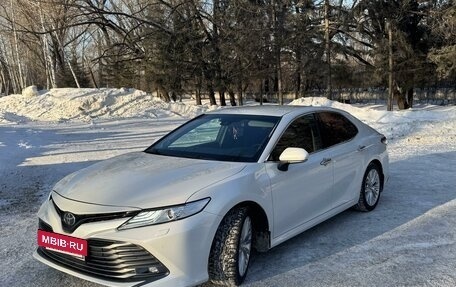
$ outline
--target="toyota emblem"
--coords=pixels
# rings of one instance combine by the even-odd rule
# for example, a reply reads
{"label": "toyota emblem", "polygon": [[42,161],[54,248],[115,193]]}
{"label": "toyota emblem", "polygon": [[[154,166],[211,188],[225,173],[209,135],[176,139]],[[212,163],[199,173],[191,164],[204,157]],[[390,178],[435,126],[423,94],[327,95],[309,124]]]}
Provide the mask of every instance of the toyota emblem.
{"label": "toyota emblem", "polygon": [[70,226],[74,225],[76,221],[76,217],[72,213],[66,212],[63,217],[63,221],[66,225]]}

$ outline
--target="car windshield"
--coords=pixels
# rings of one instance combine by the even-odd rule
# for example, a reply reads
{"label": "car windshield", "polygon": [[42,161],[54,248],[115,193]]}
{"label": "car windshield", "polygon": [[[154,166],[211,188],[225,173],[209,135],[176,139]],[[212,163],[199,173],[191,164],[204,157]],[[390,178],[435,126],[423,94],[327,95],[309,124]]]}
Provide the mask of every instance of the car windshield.
{"label": "car windshield", "polygon": [[224,114],[207,114],[198,117],[175,130],[167,135],[144,151],[151,154],[200,159],[243,162],[254,162],[258,160],[280,118],[271,116],[242,115]]}

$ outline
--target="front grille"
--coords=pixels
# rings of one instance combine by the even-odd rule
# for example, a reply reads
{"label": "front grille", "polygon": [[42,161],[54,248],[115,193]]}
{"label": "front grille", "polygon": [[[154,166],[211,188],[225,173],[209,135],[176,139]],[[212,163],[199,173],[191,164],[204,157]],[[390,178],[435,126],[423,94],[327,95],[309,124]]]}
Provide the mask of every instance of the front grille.
{"label": "front grille", "polygon": [[61,210],[51,198],[53,205],[61,220],[63,230],[68,233],[72,233],[81,225],[85,223],[111,220],[131,217],[136,215],[141,211],[136,211],[118,212],[112,213],[94,214],[86,215],[72,214],[75,218],[74,224],[70,225],[66,224],[64,220],[64,215],[66,211]]}
{"label": "front grille", "polygon": [[88,244],[89,248],[88,255],[84,260],[65,254],[46,249],[42,247],[38,247],[38,253],[50,260],[58,264],[77,271],[106,280],[117,281],[133,281],[144,280],[153,281],[165,277],[169,272],[167,268],[157,259],[143,248],[133,244],[123,242],[94,239],[89,239]]}

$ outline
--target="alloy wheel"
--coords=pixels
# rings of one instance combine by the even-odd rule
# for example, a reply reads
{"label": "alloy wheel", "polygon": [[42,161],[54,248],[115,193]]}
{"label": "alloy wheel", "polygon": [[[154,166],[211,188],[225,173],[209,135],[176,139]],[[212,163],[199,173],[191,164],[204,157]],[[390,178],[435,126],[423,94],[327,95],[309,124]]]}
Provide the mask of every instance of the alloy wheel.
{"label": "alloy wheel", "polygon": [[244,276],[248,266],[251,252],[252,238],[252,226],[250,217],[246,217],[244,222],[240,236],[239,250],[238,261],[238,267],[240,276]]}
{"label": "alloy wheel", "polygon": [[380,191],[380,177],[377,170],[375,169],[371,169],[368,174],[365,181],[365,198],[368,205],[371,206],[375,205],[379,197]]}

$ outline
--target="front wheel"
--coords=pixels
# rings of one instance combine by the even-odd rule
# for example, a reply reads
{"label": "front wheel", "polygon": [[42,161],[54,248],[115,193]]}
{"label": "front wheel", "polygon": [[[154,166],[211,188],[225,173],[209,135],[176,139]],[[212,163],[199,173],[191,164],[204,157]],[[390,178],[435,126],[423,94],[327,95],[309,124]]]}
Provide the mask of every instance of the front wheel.
{"label": "front wheel", "polygon": [[370,163],[365,172],[363,179],[359,198],[358,203],[353,207],[360,211],[372,211],[377,206],[383,186],[382,187],[380,168],[375,163]]}
{"label": "front wheel", "polygon": [[231,286],[238,286],[243,282],[246,276],[249,264],[252,247],[252,240],[253,228],[252,221],[247,208],[243,207],[234,209],[229,212],[222,221],[216,233],[211,249],[209,261],[209,274],[211,282],[218,285]]}

